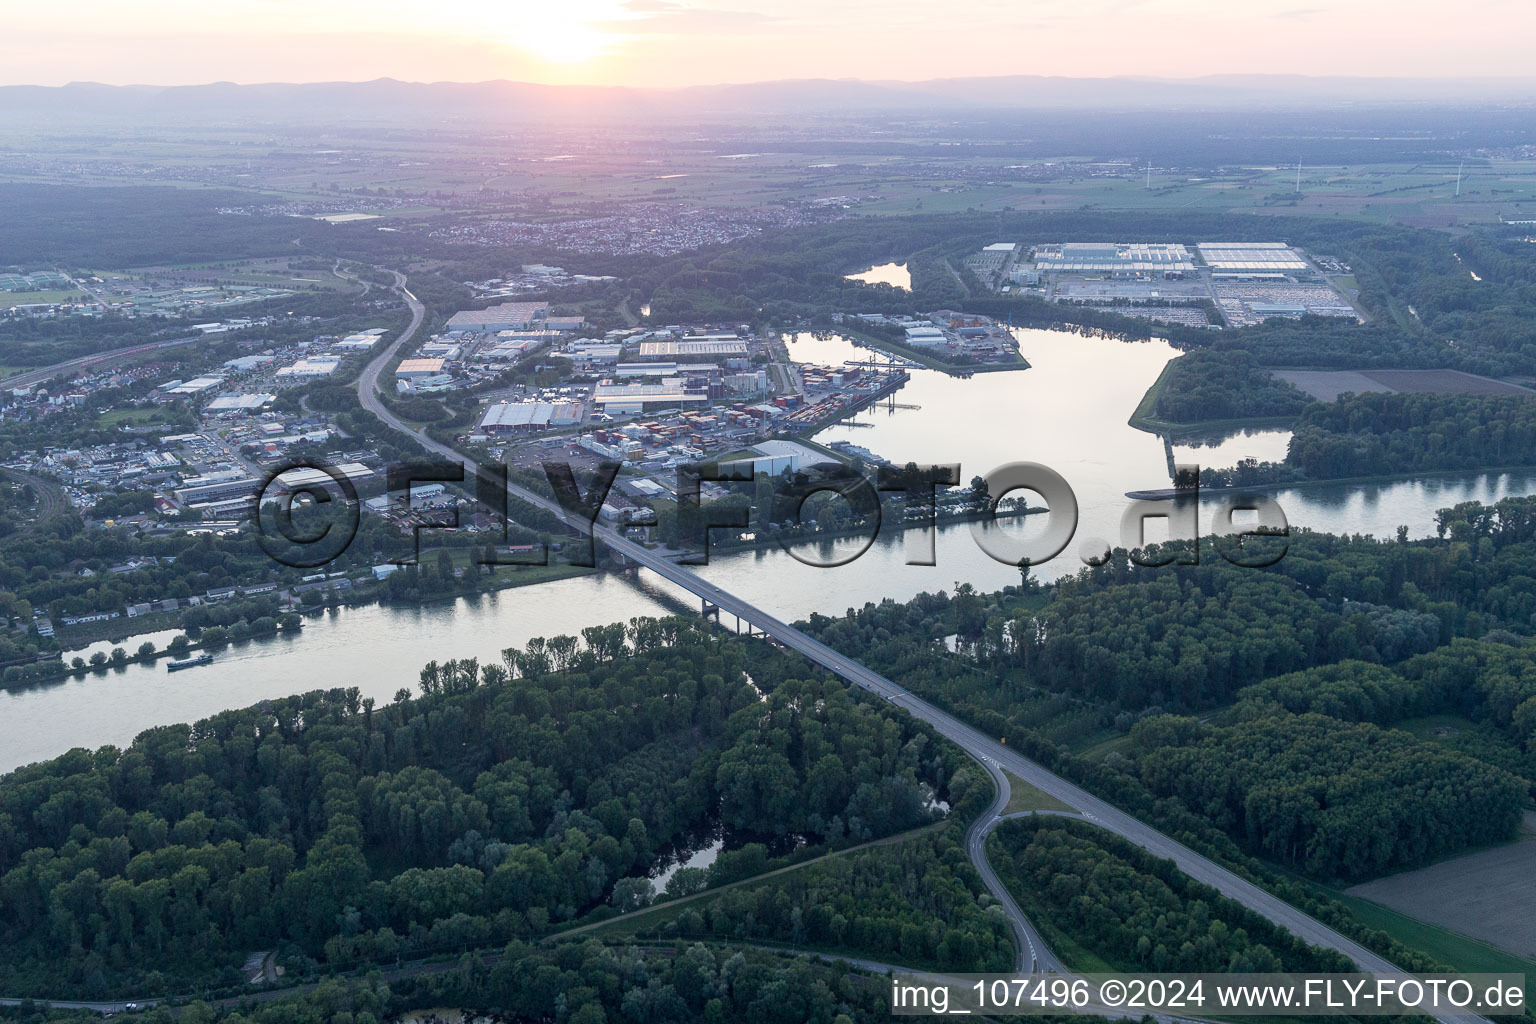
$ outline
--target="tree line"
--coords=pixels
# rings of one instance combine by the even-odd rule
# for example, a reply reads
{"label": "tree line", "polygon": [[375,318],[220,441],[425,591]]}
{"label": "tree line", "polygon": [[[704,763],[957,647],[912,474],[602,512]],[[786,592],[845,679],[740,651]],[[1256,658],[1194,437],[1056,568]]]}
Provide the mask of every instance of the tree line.
{"label": "tree line", "polygon": [[[669,920],[640,934],[665,940],[686,939],[781,942],[800,947],[827,948],[862,957],[923,968],[972,972],[1007,971],[1013,962],[1012,936],[1006,917],[990,908],[992,901],[966,855],[958,833],[972,816],[956,811],[957,824],[941,832],[928,832],[891,845],[871,848],[809,864],[757,886],[737,887],[710,899],[685,905]],[[976,793],[990,793],[983,779],[976,778]]]}
{"label": "tree line", "polygon": [[1192,423],[1211,420],[1288,416],[1298,413],[1309,403],[1308,397],[1292,385],[1276,377],[1262,367],[1250,352],[1244,350],[1205,349],[1192,351],[1170,363],[1154,412],[1158,418],[1175,423]]}
{"label": "tree line", "polygon": [[1004,884],[1047,935],[1065,937],[1054,948],[1088,951],[1117,970],[1164,972],[1267,972],[1348,971],[1352,964],[1334,951],[1315,949],[1258,914],[1189,878],[1177,867],[1091,825],[1069,819],[1030,817],[1006,820],[988,837],[988,855]]}
{"label": "tree line", "polygon": [[0,987],[7,992],[131,992],[231,977],[249,949],[284,948],[296,969],[532,937],[605,903],[621,879],[646,876],[667,847],[717,819],[756,835],[802,834],[812,845],[852,843],[914,827],[938,816],[930,801],[945,798],[960,755],[918,723],[852,697],[841,684],[805,681],[800,663],[681,620],[636,620],[627,628],[532,643],[494,665],[458,660],[427,666],[419,699],[406,692],[382,708],[351,689],[316,692],[144,733],[127,749],[78,750],[7,775],[0,790]]}
{"label": "tree line", "polygon": [[1503,770],[1475,759],[1368,723],[1351,723],[1314,713],[1280,713],[1221,727],[1206,726],[1193,719],[1148,718],[1137,724],[1129,734],[1140,751],[1139,775],[1157,796],[1175,796],[1254,851],[1318,877],[1356,880],[1420,866],[1476,846],[1514,837],[1530,784]]}

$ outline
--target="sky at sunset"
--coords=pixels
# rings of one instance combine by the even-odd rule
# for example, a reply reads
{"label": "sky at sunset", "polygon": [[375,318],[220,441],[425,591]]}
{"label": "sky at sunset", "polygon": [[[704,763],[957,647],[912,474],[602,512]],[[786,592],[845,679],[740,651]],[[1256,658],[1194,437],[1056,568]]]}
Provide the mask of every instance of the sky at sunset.
{"label": "sky at sunset", "polygon": [[1536,8],[1527,0],[1471,0],[1453,5],[1427,0],[1284,0],[1263,4],[1223,0],[765,0],[366,0],[77,0],[65,10],[45,4],[6,3],[6,31],[0,35],[0,84],[61,84],[72,81],[169,85],[209,82],[328,81],[388,77],[418,81],[512,80],[668,87],[809,77],[912,80],[1016,74],[1187,77],[1234,73],[1427,77],[1528,76]]}

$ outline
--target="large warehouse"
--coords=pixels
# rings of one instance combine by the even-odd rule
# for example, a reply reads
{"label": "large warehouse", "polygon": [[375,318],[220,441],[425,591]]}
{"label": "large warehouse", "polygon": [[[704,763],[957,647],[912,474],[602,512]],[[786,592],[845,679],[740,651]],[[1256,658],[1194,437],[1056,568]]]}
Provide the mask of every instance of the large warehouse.
{"label": "large warehouse", "polygon": [[683,379],[670,379],[658,384],[600,384],[595,389],[593,401],[607,412],[614,415],[631,415],[654,409],[710,402],[706,391],[687,390]]}
{"label": "large warehouse", "polygon": [[686,338],[679,340],[642,342],[637,356],[641,359],[663,359],[741,357],[747,354],[746,342],[736,337],[711,336],[699,338]]}
{"label": "large warehouse", "polygon": [[401,361],[396,370],[396,377],[402,380],[410,380],[438,375],[444,372],[445,360],[440,358],[410,358]]}
{"label": "large warehouse", "polygon": [[447,322],[446,333],[455,336],[470,333],[483,333],[507,330],[523,330],[542,320],[549,308],[546,302],[520,302],[495,305],[483,310],[468,310],[455,313]]}
{"label": "large warehouse", "polygon": [[1309,266],[1297,252],[1282,242],[1199,242],[1196,247],[1205,263],[1214,270],[1229,271],[1282,273],[1308,270]]}
{"label": "large warehouse", "polygon": [[1077,242],[1039,246],[1035,252],[1035,267],[1038,271],[1052,273],[1105,274],[1122,276],[1194,271],[1193,257],[1184,245],[1176,243],[1123,243]]}
{"label": "large warehouse", "polygon": [[531,432],[555,427],[574,426],[582,422],[584,412],[583,403],[577,402],[552,403],[548,402],[506,402],[489,405],[486,409],[479,424],[481,432],[488,434],[509,434],[521,432]]}

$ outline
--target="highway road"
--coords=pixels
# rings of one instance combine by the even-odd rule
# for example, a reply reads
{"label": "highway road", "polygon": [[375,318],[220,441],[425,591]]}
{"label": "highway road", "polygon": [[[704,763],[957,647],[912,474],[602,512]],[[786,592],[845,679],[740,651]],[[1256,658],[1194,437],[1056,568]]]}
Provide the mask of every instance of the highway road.
{"label": "highway road", "polygon": [[[435,450],[452,452],[422,434],[408,428],[394,417],[379,399],[377,389],[378,379],[382,371],[397,352],[411,340],[420,328],[425,312],[424,307],[405,286],[405,276],[396,271],[390,271],[395,279],[395,290],[405,299],[412,313],[412,318],[408,326],[395,341],[365,367],[359,378],[358,391],[359,398],[364,407],[397,429],[409,434],[424,444],[430,445]],[[462,456],[454,453],[450,456],[456,461],[462,461]]]}
{"label": "highway road", "polygon": [[[1313,946],[1337,950],[1364,971],[1378,975],[1405,973],[1384,958],[1249,881],[1006,746],[1005,738],[983,734],[895,683],[801,631],[605,525],[588,523],[567,515],[555,501],[511,483],[507,489],[521,499],[563,517],[575,531],[596,536],[612,551],[642,566],[753,627],[833,673],[921,719],[980,763],[999,785],[999,799],[967,837],[967,851],[990,890],[1001,901],[1020,940],[1020,968],[1027,958],[1033,970],[1061,970],[1061,965],[996,878],[985,858],[984,840],[1007,801],[1008,785],[1000,771],[1008,772],[1080,812],[1082,817],[1177,865],[1186,874],[1275,923]],[[463,455],[399,421],[379,401],[374,389],[381,369],[418,328],[424,314],[421,304],[405,289],[403,276],[396,273],[397,288],[411,307],[414,316],[408,330],[366,368],[359,382],[359,396],[365,407],[436,454],[463,463]],[[1436,1015],[1443,1024],[1467,1024],[1483,1019],[1470,1015]]]}

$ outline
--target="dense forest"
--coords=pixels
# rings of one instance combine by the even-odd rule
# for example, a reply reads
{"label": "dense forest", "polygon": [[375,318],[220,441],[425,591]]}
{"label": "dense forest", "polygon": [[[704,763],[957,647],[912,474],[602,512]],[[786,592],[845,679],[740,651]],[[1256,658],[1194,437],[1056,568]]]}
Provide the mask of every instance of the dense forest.
{"label": "dense forest", "polygon": [[1536,401],[1521,395],[1491,396],[1380,393],[1346,394],[1334,402],[1308,404],[1297,420],[1284,462],[1262,464],[1249,460],[1229,469],[1204,471],[1202,479],[1210,485],[1244,485],[1536,465]]}
{"label": "dense forest", "polygon": [[[1536,626],[1536,499],[1513,498],[1490,507],[1470,502],[1439,514],[1438,537],[1423,541],[1292,533],[1287,556],[1266,570],[1239,569],[1207,555],[1205,564],[1144,569],[1118,551],[1108,563],[1046,588],[1030,582],[988,596],[969,589],[852,609],[840,617],[812,616],[809,626],[820,638],[1072,777],[1173,831],[1194,830],[1211,851],[1230,860],[1252,854],[1326,878],[1362,878],[1512,836],[1536,773],[1536,674],[1530,638]],[[1450,736],[1394,731],[1413,717],[1438,714],[1459,716]],[[1125,736],[1094,760],[1071,753]],[[1164,718],[1171,711],[1215,720]],[[947,656],[946,640],[964,656]]]}
{"label": "dense forest", "polygon": [[1345,722],[1364,722],[1393,727],[1412,719],[1435,715],[1454,717],[1440,743],[1531,780],[1536,780],[1536,649],[1510,632],[1495,629],[1480,640],[1460,638],[1429,653],[1406,660],[1391,669],[1350,661],[1266,680],[1241,690],[1232,715],[1246,717],[1285,711],[1293,714],[1320,713]]}
{"label": "dense forest", "polygon": [[1506,839],[1516,832],[1529,783],[1483,762],[1368,723],[1348,723],[1320,714],[1277,714],[1223,727],[1169,728],[1173,724],[1155,716],[1139,722],[1130,735],[1140,749],[1140,777],[1156,795],[1177,797],[1253,850],[1317,876],[1371,877],[1428,863],[1464,849]]}
{"label": "dense forest", "polygon": [[1525,396],[1492,397],[1453,395],[1364,393],[1347,396],[1335,403],[1309,405],[1298,421],[1285,463],[1306,477],[1316,479],[1536,464],[1536,400]]}
{"label": "dense forest", "polygon": [[951,787],[961,756],[912,720],[860,701],[840,685],[794,679],[799,663],[684,620],[640,620],[510,650],[502,665],[451,660],[422,670],[422,696],[379,708],[350,689],[313,693],[144,733],[128,750],[78,751],[10,774],[0,788],[0,987],[11,993],[155,991],[211,977],[226,985],[249,951],[282,945],[298,965],[343,964],[531,937],[606,903],[617,890],[642,903],[651,897],[644,877],[668,847],[717,818],[741,832],[837,846],[907,829],[934,819],[929,800],[965,798]]}
{"label": "dense forest", "polygon": [[1161,860],[1098,827],[1066,818],[1026,817],[1003,821],[988,838],[988,855],[1003,882],[1033,920],[1040,923],[1054,949],[1087,951],[1116,970],[1156,972],[1306,972],[1351,970],[1349,962],[1335,952],[1315,950],[1261,916],[1185,876],[1172,862]]}
{"label": "dense forest", "polygon": [[989,648],[994,665],[1021,668],[1028,679],[1056,692],[1072,693],[1129,708],[1165,706],[1193,709],[1211,707],[1227,699],[1242,683],[1378,648],[1376,657],[1391,659],[1431,648],[1439,641],[1439,620],[1425,613],[1359,603],[1335,609],[1308,596],[1303,586],[1274,575],[1212,568],[1156,577],[1078,593],[1068,587],[1036,615],[1023,615],[997,631],[997,647]]}
{"label": "dense forest", "polygon": [[876,960],[930,969],[1004,972],[1013,964],[1013,945],[1006,917],[986,909],[994,903],[966,856],[959,833],[980,808],[955,808],[956,823],[941,832],[928,832],[895,844],[873,847],[810,864],[763,884],[736,888],[678,910],[676,916],[641,934],[666,940],[688,938],[784,942],[800,947],[829,948]]}
{"label": "dense forest", "polygon": [[[1437,645],[1442,625],[1433,613],[1354,602],[1347,607],[1317,600],[1303,585],[1280,574],[1209,566],[1133,571],[1123,562],[1123,578],[1089,576],[1057,586],[1046,603],[1004,600],[998,612],[987,612],[978,596],[961,587],[946,618],[981,665],[943,673],[950,685],[976,689],[966,695],[979,697],[998,688],[976,677],[994,677],[1003,683],[1002,697],[1043,690],[1135,712],[1152,706],[1199,710],[1223,703],[1250,681],[1348,657],[1399,658]],[[902,631],[899,623],[907,606],[881,605],[839,620],[812,616],[825,641],[900,672],[927,647],[931,620]]]}
{"label": "dense forest", "polygon": [[[873,1024],[890,1020],[888,983],[839,964],[778,955],[760,950],[712,948],[701,944],[662,949],[606,945],[593,941],[550,948],[514,941],[492,954],[470,954],[431,970],[386,978],[377,970],[360,979],[324,981],[312,990],[259,1005],[197,1002],[175,1008],[155,1007],[133,1017],[147,1024],[383,1024],[414,1010],[463,1008],[478,1020],[482,1015],[516,1021],[559,1021],[563,1024],[603,1024],[608,1021],[666,1021],[681,1024],[717,1024],[740,1019],[772,1024]],[[100,1020],[95,1012],[52,1009],[39,1004],[0,1009],[0,1019],[25,1024]],[[1103,1024],[1098,1018],[1073,1018],[1088,1024]]]}
{"label": "dense forest", "polygon": [[1211,420],[1289,416],[1300,412],[1309,402],[1308,397],[1292,385],[1275,377],[1262,367],[1250,352],[1234,349],[1195,350],[1169,364],[1153,413],[1160,419],[1175,423],[1192,423]]}

